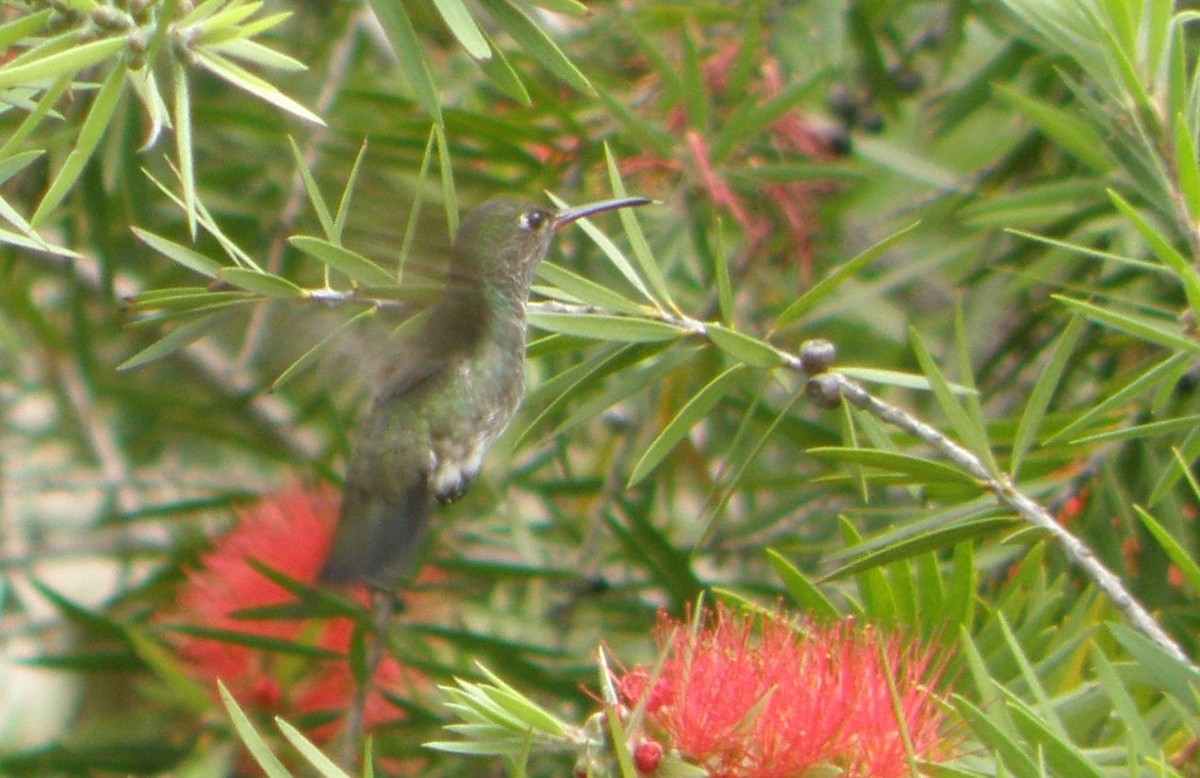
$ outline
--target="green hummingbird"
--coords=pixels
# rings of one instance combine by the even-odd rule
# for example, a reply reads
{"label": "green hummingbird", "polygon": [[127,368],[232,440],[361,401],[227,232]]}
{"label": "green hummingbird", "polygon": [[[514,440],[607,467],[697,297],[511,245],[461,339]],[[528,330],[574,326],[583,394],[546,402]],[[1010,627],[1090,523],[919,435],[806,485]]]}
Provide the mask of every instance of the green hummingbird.
{"label": "green hummingbird", "polygon": [[546,256],[557,230],[574,221],[604,211],[650,203],[642,197],[605,200],[556,212],[526,201],[504,198],[492,199],[469,211],[456,232],[446,272],[445,287],[425,321],[391,350],[365,420],[359,429],[348,468],[337,530],[320,579],[330,584],[363,583],[390,590],[408,574],[423,545],[434,501],[446,503],[462,498],[479,469],[485,452],[512,420],[524,393],[526,306],[536,268]]}

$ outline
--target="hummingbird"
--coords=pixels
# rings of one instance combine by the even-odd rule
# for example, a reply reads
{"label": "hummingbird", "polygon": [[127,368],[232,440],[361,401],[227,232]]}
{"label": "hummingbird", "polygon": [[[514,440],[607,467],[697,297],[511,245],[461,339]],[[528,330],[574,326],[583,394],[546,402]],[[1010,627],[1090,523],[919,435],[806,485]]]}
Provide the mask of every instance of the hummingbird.
{"label": "hummingbird", "polygon": [[650,203],[648,198],[630,197],[602,201],[557,211],[518,199],[494,198],[470,210],[456,231],[446,271],[444,289],[423,323],[391,349],[363,423],[358,430],[348,467],[338,525],[320,580],[333,584],[364,583],[387,591],[406,578],[422,548],[435,502],[450,503],[462,497],[479,471],[485,452],[510,423],[524,394],[526,307],[535,271],[547,254],[557,231],[573,221],[605,211]]}

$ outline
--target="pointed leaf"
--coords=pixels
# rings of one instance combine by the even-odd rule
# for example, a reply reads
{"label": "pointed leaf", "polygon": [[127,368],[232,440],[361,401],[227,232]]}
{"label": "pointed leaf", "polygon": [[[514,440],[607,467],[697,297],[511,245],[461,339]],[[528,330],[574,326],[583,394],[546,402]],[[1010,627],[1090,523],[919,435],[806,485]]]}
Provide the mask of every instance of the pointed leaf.
{"label": "pointed leaf", "polygon": [[439,126],[445,126],[439,94],[424,53],[424,48],[405,9],[402,0],[370,0],[370,4],[393,47],[398,64],[416,95],[421,106]]}
{"label": "pointed leaf", "polygon": [[[656,301],[667,305],[668,308],[677,314],[681,313],[671,298],[670,292],[661,269],[655,260],[640,226],[632,209],[624,208],[618,214],[630,242],[631,248],[643,276],[654,291]],[[608,170],[610,184],[615,197],[627,197],[628,193],[621,178],[619,167],[607,142],[604,145],[606,165]]]}
{"label": "pointed leaf", "polygon": [[1072,317],[1055,343],[1050,359],[1041,372],[1023,411],[1014,436],[1010,473],[1013,478],[1017,477],[1024,458],[1033,445],[1051,400],[1060,383],[1068,361],[1076,344],[1084,331],[1083,320],[1079,317]]}
{"label": "pointed leaf", "polygon": [[806,291],[782,312],[775,321],[774,329],[779,329],[796,320],[809,311],[828,296],[847,279],[856,274],[898,242],[902,238],[917,227],[920,223],[913,223],[881,240],[839,267]]}
{"label": "pointed leaf", "polygon": [[[326,240],[312,236],[297,235],[289,238],[288,242],[301,251],[315,258],[347,276],[351,279],[367,286],[388,287],[397,285],[395,277],[379,265],[357,253]],[[332,222],[330,228],[333,233]]]}
{"label": "pointed leaf", "polygon": [[817,447],[806,450],[808,454],[820,458],[872,467],[891,472],[907,475],[922,483],[961,483],[979,487],[978,483],[974,477],[954,467],[920,457],[876,449],[839,447]]}
{"label": "pointed leaf", "polygon": [[527,316],[530,324],[541,329],[586,338],[605,341],[648,342],[672,340],[688,336],[688,332],[680,327],[655,320],[617,316],[589,314],[552,313],[530,310]]}
{"label": "pointed leaf", "polygon": [[1183,334],[1182,327],[1177,324],[1110,310],[1091,303],[1056,294],[1052,297],[1067,306],[1082,312],[1089,318],[1100,323],[1173,350],[1183,351],[1194,354],[1200,352],[1200,343]]}
{"label": "pointed leaf", "polygon": [[750,366],[758,368],[773,368],[783,365],[786,361],[783,355],[774,347],[763,341],[714,323],[706,324],[707,335],[716,346],[730,355]]}
{"label": "pointed leaf", "polygon": [[339,767],[314,744],[299,731],[282,718],[277,716],[274,722],[286,738],[318,773],[326,778],[350,778],[348,774]]}
{"label": "pointed leaf", "polygon": [[126,67],[123,61],[112,69],[94,99],[86,117],[78,132],[76,144],[43,197],[30,220],[31,226],[38,227],[67,195],[81,174],[87,162],[91,157],[109,124],[124,86]]}
{"label": "pointed leaf", "polygon": [[[10,63],[0,68],[0,89],[8,89],[13,87],[31,85],[64,74],[72,74],[84,68],[90,67],[124,50],[128,44],[126,36],[121,35],[113,37],[104,38],[73,46],[63,51],[34,59]],[[123,68],[118,65],[114,70]]]}
{"label": "pointed leaf", "polygon": [[598,308],[605,309],[634,316],[644,316],[650,313],[649,309],[610,289],[549,261],[540,264],[537,272],[539,276],[569,295],[576,302]]}
{"label": "pointed leaf", "polygon": [[683,439],[698,422],[710,413],[712,409],[725,395],[729,387],[742,370],[743,365],[734,365],[713,379],[687,402],[649,445],[633,469],[626,487],[631,489],[652,472],[662,461]]}
{"label": "pointed leaf", "polygon": [[433,0],[434,5],[454,36],[473,58],[480,60],[487,60],[492,52],[480,29],[461,0]]}
{"label": "pointed leaf", "polygon": [[495,21],[536,61],[584,95],[595,96],[596,91],[585,76],[563,52],[544,30],[540,27],[512,0],[482,0],[482,5],[487,8]]}
{"label": "pointed leaf", "polygon": [[220,314],[209,314],[182,325],[172,331],[154,343],[123,362],[115,368],[120,372],[133,369],[165,357],[175,352],[206,335],[214,329],[215,319]]}
{"label": "pointed leaf", "polygon": [[303,154],[290,134],[288,138],[289,147],[292,153],[295,169],[300,175],[309,201],[326,237],[327,241],[333,241],[336,237],[336,230],[333,218],[327,204],[314,179]]}
{"label": "pointed leaf", "polygon": [[228,83],[292,115],[320,126],[326,126],[322,118],[282,92],[271,83],[255,75],[213,51],[205,49],[198,49],[194,51],[195,62]]}
{"label": "pointed leaf", "polygon": [[835,606],[818,587],[774,549],[767,549],[766,552],[769,563],[787,589],[793,601],[800,611],[808,614],[819,620],[838,620],[842,615]]}
{"label": "pointed leaf", "polygon": [[269,298],[284,299],[294,299],[303,298],[306,294],[304,290],[286,278],[268,273],[245,268],[231,267],[224,267],[218,273],[218,278],[236,287],[260,294]]}
{"label": "pointed leaf", "polygon": [[214,278],[223,266],[218,262],[189,247],[174,242],[150,232],[136,227],[130,227],[132,231],[138,239],[175,262],[191,270],[210,278]]}
{"label": "pointed leaf", "polygon": [[241,740],[268,778],[291,778],[290,773],[273,753],[244,712],[230,693],[222,681],[218,680],[218,689],[223,703]]}

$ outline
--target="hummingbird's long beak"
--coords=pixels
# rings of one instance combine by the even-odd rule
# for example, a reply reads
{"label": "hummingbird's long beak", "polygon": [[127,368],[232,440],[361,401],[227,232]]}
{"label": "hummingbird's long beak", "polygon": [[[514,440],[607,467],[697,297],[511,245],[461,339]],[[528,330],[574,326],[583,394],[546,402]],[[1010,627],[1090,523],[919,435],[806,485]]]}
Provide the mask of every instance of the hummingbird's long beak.
{"label": "hummingbird's long beak", "polygon": [[643,205],[652,202],[649,198],[639,197],[626,197],[599,201],[562,210],[554,216],[554,226],[555,230],[574,221],[602,212],[627,207]]}

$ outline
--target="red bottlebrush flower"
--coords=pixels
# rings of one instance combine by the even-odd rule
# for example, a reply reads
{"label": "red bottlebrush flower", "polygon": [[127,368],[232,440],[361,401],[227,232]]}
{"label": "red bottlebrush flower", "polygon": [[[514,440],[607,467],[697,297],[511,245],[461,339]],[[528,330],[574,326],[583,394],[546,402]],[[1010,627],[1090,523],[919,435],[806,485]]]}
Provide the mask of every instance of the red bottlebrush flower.
{"label": "red bottlebrush flower", "polygon": [[[297,486],[239,512],[237,525],[217,540],[179,590],[175,611],[166,615],[166,620],[302,643],[341,653],[348,651],[355,625],[348,619],[298,620],[258,620],[234,618],[231,614],[241,610],[291,602],[295,597],[251,567],[246,560],[258,560],[301,582],[315,583],[331,544],[339,507],[339,494],[328,486],[306,490]],[[215,691],[216,680],[221,680],[242,705],[288,716],[343,710],[350,705],[356,689],[347,660],[307,660],[213,638],[183,636],[176,644],[193,676]],[[370,728],[401,717],[400,713],[379,691],[400,692],[412,680],[393,658],[384,658],[378,665],[364,711],[364,725]],[[326,741],[336,735],[336,725],[326,725],[308,733],[316,740]],[[369,596],[365,588],[357,588],[349,594],[365,604]]]}
{"label": "red bottlebrush flower", "polygon": [[[618,688],[632,706],[645,694],[653,695],[647,707],[647,731],[716,778],[787,778],[820,765],[834,766],[853,778],[898,778],[909,774],[908,756],[895,710],[898,702],[914,755],[925,760],[945,756],[949,749],[943,734],[943,720],[933,689],[940,671],[928,651],[848,621],[827,627],[808,623],[798,632],[782,620],[763,620],[757,631],[755,619],[736,617],[720,608],[695,635],[686,626],[665,624],[659,636],[671,651],[652,689],[642,669],[620,678]],[[898,697],[894,701],[889,674]]]}

